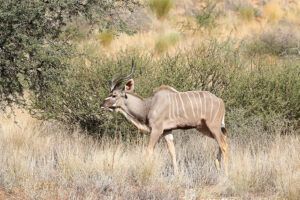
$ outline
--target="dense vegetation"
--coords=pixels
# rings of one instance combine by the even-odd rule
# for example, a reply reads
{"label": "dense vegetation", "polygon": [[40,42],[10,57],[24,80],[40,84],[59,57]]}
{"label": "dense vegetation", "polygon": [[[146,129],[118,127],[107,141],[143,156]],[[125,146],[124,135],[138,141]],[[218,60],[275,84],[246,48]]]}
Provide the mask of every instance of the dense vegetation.
{"label": "dense vegetation", "polygon": [[[119,68],[118,63],[121,61],[128,66],[132,57],[138,65],[134,76],[136,84],[136,92],[145,97],[152,96],[154,88],[163,84],[172,86],[180,91],[195,90],[208,90],[223,98],[226,104],[229,118],[234,116],[231,111],[242,108],[244,117],[261,117],[266,125],[275,118],[280,118],[293,127],[299,126],[300,108],[299,102],[300,94],[299,62],[297,57],[266,59],[265,55],[283,56],[288,49],[294,47],[298,39],[293,31],[275,33],[268,31],[255,38],[245,42],[234,42],[231,38],[224,42],[217,42],[216,40],[204,41],[187,51],[178,51],[171,55],[163,53],[171,46],[176,44],[180,39],[180,35],[175,32],[160,37],[155,46],[155,51],[161,56],[157,57],[152,52],[141,52],[137,49],[129,48],[110,57],[105,54],[92,55],[87,51],[79,51],[76,41],[81,38],[73,28],[72,23],[76,16],[82,15],[98,28],[100,33],[99,38],[101,44],[108,48],[113,38],[113,26],[115,31],[126,31],[121,21],[114,18],[113,10],[123,5],[130,10],[130,6],[137,4],[126,1],[103,1],[92,0],[82,3],[75,1],[61,1],[57,2],[47,1],[3,1],[0,14],[1,28],[0,53],[0,94],[2,108],[14,102],[20,105],[25,90],[29,91],[30,101],[26,106],[33,116],[43,120],[54,119],[72,126],[77,124],[92,133],[105,134],[121,133],[126,134],[135,130],[124,120],[120,120],[121,116],[116,114],[113,121],[109,112],[98,109],[102,100],[108,93],[107,82]],[[198,26],[217,25],[216,4],[210,3],[202,12],[195,15]],[[173,1],[165,0],[162,5],[157,1],[151,1],[149,6],[156,14],[159,19],[165,18],[173,5]],[[90,33],[86,33],[87,39]]]}
{"label": "dense vegetation", "polygon": [[[87,55],[70,60],[72,66],[58,76],[55,81],[49,81],[49,89],[46,95],[40,96],[32,96],[31,110],[34,115],[42,119],[49,119],[53,118],[69,124],[79,124],[89,130],[103,134],[114,133],[120,129],[122,134],[127,133],[131,126],[125,120],[121,120],[115,114],[116,120],[110,120],[110,112],[99,109],[101,102],[109,92],[108,81],[119,68],[120,59],[127,68],[127,73],[130,68],[130,59],[134,57],[137,67],[134,75],[136,92],[145,98],[153,95],[153,90],[163,84],[172,86],[180,91],[197,90],[209,90],[225,100],[228,112],[237,109],[244,109],[243,114],[247,117],[255,116],[260,117],[265,121],[266,125],[275,118],[287,119],[291,125],[296,125],[299,118],[300,108],[298,101],[300,97],[300,79],[299,74],[300,67],[299,63],[289,59],[276,62],[263,62],[259,59],[253,59],[252,63],[246,62],[241,53],[243,46],[234,50],[232,42],[220,43],[213,40],[185,53],[179,52],[171,56],[163,56],[159,59],[152,59],[151,56],[142,54],[134,50],[118,53],[117,59],[105,56],[99,57],[94,57]],[[84,59],[90,60],[91,66],[85,66]]]}
{"label": "dense vegetation", "polygon": [[[107,18],[116,7],[115,1],[110,1],[88,0],[83,2],[75,0],[66,1],[64,0],[55,1],[21,0],[23,1],[13,0],[9,1],[1,0],[0,15],[0,94],[1,109],[11,103],[23,104],[22,97],[24,93],[24,89],[28,89],[41,95],[43,95],[48,86],[48,82],[52,78],[47,76],[52,73],[58,73],[66,67],[67,63],[63,62],[64,59],[74,56],[70,43],[67,41],[76,33],[76,29],[69,29],[65,26],[78,16],[82,16],[92,24],[96,24],[100,30],[113,26],[118,30],[124,30],[121,27],[121,22],[117,24],[112,24],[112,19]],[[130,2],[125,0],[117,2],[123,2],[126,8],[130,8]]]}

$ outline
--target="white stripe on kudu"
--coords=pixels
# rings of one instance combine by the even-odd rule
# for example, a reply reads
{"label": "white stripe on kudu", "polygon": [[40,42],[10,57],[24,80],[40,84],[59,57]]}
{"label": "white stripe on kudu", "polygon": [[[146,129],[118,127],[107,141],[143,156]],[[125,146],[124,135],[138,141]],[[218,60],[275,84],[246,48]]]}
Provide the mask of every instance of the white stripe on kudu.
{"label": "white stripe on kudu", "polygon": [[196,106],[197,117],[198,116],[200,115],[198,114],[199,112],[198,108],[199,110],[198,105],[198,103],[195,95],[194,92],[191,92],[193,95]]}
{"label": "white stripe on kudu", "polygon": [[168,109],[169,107],[169,119],[172,120],[174,119],[171,117],[172,112],[171,114],[172,111],[171,108],[172,104],[173,105],[171,101],[170,94],[168,94],[168,98],[169,104]]}
{"label": "white stripe on kudu", "polygon": [[202,92],[203,96],[203,101],[204,107],[203,111],[205,117],[206,114],[206,103],[205,92]]}
{"label": "white stripe on kudu", "polygon": [[211,108],[210,117],[212,121],[212,119],[213,105],[212,95],[213,94],[209,93],[211,102]]}
{"label": "white stripe on kudu", "polygon": [[186,92],[186,94],[189,100],[191,105],[194,118],[197,117],[195,115],[193,103],[192,102],[189,95],[189,92]]}
{"label": "white stripe on kudu", "polygon": [[202,113],[203,107],[200,93],[198,91],[197,93],[199,97],[200,103],[200,107],[199,105],[200,109],[199,107],[200,115],[200,120],[202,117]]}
{"label": "white stripe on kudu", "polygon": [[[177,120],[179,117],[179,107],[176,96],[178,95],[176,94],[174,94],[174,96],[176,103],[176,107],[177,107],[176,111],[177,115]],[[175,118],[176,118],[176,117],[175,116]]]}
{"label": "white stripe on kudu", "polygon": [[173,96],[175,95],[169,95],[171,96],[172,106],[172,113],[175,120],[176,118],[176,113],[175,115],[176,107],[175,103],[176,103],[174,98],[173,100]]}
{"label": "white stripe on kudu", "polygon": [[184,105],[184,103],[182,99],[181,94],[179,94],[179,96],[182,106],[184,113],[185,117],[188,118]]}
{"label": "white stripe on kudu", "polygon": [[220,99],[218,99],[218,108],[215,113],[215,117],[214,115],[213,121],[214,121],[220,109]]}

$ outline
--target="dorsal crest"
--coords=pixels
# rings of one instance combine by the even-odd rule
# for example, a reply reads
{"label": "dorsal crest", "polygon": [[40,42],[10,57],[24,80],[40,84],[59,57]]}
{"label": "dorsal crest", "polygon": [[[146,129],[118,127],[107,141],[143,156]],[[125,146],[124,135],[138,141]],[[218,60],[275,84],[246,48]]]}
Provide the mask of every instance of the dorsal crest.
{"label": "dorsal crest", "polygon": [[165,85],[163,85],[159,87],[154,90],[154,93],[156,93],[160,91],[165,90],[172,92],[179,92],[177,90],[172,87]]}

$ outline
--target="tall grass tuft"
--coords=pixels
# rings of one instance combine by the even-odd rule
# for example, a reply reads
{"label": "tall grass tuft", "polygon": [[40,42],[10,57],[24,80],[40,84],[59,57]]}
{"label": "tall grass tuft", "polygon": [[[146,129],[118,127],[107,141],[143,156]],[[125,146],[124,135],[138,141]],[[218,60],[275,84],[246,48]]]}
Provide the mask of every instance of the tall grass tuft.
{"label": "tall grass tuft", "polygon": [[155,49],[156,53],[161,54],[168,50],[169,48],[173,46],[178,42],[180,38],[178,33],[174,32],[172,32],[170,33],[164,34],[159,36],[156,40],[155,45]]}
{"label": "tall grass tuft", "polygon": [[102,45],[107,48],[108,47],[109,47],[112,42],[114,38],[114,34],[111,31],[107,30],[99,34],[98,38],[101,44]]}
{"label": "tall grass tuft", "polygon": [[158,19],[162,19],[166,17],[173,6],[174,4],[174,0],[149,0],[149,4],[150,8],[154,13],[155,11],[156,16]]}

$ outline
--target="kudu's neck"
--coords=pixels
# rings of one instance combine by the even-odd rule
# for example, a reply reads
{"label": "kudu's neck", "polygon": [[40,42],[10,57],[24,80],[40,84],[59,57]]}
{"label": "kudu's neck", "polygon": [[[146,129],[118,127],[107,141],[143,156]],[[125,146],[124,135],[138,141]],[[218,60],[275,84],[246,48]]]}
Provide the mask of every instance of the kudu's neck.
{"label": "kudu's neck", "polygon": [[127,93],[127,98],[125,101],[125,106],[124,111],[126,112],[140,122],[144,124],[148,123],[147,122],[147,117],[149,110],[149,106],[151,102],[151,99],[147,98],[147,99],[142,98],[130,93]]}

